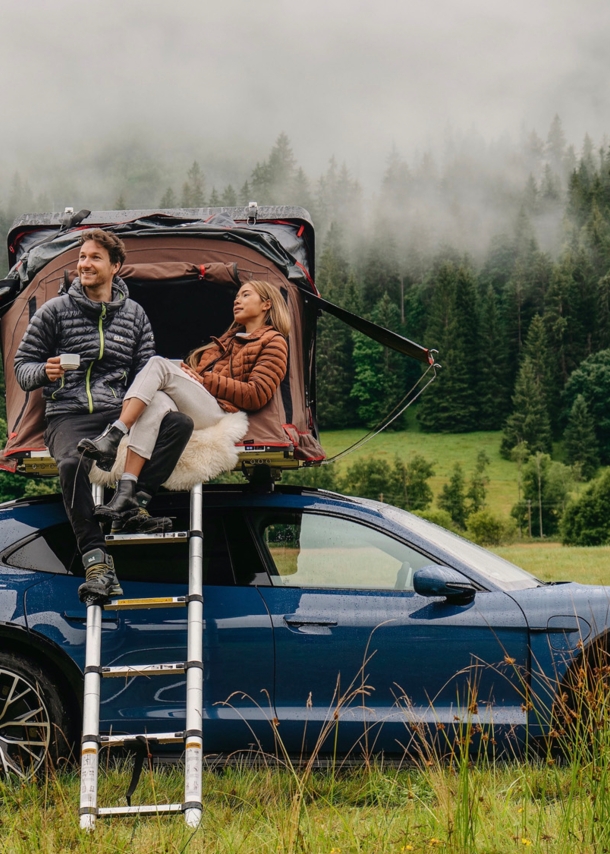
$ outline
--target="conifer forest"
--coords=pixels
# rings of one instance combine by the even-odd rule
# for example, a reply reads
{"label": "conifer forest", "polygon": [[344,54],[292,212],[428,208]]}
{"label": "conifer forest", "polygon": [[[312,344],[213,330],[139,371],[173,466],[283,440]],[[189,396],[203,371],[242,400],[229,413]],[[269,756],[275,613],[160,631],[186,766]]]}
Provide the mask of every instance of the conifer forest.
{"label": "conifer forest", "polygon": [[[558,115],[545,133],[523,132],[517,140],[502,138],[491,144],[475,134],[452,135],[407,159],[395,145],[379,168],[380,184],[364,189],[347,164],[332,156],[320,177],[307,175],[296,159],[294,141],[282,132],[264,159],[249,164],[247,154],[233,167],[197,157],[179,167],[142,146],[82,156],[82,169],[47,171],[45,180],[19,173],[0,181],[2,229],[5,233],[16,214],[29,211],[62,210],[65,205],[95,209],[195,208],[257,203],[304,206],[310,213],[316,228],[317,286],[325,298],[439,352],[440,375],[421,398],[415,414],[423,432],[448,433],[502,431],[501,455],[522,462],[536,453],[549,466],[554,442],[562,441],[563,462],[577,467],[581,480],[589,480],[601,466],[610,464],[610,173],[610,143],[586,137],[577,144],[568,144]],[[371,428],[396,404],[420,375],[423,367],[354,332],[329,315],[319,320],[317,402],[321,429]],[[405,429],[400,419],[392,427]]]}

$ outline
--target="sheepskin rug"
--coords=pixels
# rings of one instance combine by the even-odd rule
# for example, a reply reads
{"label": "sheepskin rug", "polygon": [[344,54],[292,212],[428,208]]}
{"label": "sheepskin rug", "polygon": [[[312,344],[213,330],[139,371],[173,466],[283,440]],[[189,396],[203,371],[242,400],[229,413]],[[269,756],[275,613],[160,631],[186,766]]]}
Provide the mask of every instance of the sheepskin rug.
{"label": "sheepskin rug", "polygon": [[[245,412],[227,413],[216,425],[206,429],[194,431],[179,461],[169,479],[163,484],[167,489],[175,491],[189,490],[198,483],[206,482],[226,471],[232,470],[238,462],[238,452],[234,444],[244,437],[248,429],[248,420]],[[127,436],[121,442],[116,460],[111,472],[102,471],[94,464],[90,474],[90,480],[94,483],[106,486],[111,486],[120,479],[124,469],[127,446]]]}

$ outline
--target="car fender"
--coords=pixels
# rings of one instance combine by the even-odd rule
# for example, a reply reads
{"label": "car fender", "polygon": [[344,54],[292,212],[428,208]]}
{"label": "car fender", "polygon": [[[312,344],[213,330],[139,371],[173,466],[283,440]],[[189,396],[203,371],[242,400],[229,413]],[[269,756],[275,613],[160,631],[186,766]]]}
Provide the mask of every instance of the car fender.
{"label": "car fender", "polygon": [[36,632],[20,626],[0,622],[0,643],[4,651],[12,651],[33,658],[42,666],[52,668],[53,677],[61,688],[69,693],[69,703],[73,713],[80,715],[82,711],[83,673],[73,660],[54,642]]}

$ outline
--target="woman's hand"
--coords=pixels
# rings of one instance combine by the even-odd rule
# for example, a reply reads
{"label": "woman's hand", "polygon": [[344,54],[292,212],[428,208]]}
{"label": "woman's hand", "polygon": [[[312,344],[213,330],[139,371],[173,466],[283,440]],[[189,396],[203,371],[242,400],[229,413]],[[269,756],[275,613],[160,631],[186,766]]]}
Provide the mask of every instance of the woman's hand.
{"label": "woman's hand", "polygon": [[195,380],[200,384],[203,382],[201,376],[189,367],[186,363],[182,362],[180,366],[183,371],[189,376]]}

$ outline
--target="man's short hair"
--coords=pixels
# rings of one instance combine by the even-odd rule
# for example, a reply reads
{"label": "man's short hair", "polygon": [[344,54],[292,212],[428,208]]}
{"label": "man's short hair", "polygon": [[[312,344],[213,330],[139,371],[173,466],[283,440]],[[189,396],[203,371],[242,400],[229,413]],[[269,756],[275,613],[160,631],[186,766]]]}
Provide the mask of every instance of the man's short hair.
{"label": "man's short hair", "polygon": [[81,246],[87,241],[92,240],[105,248],[108,252],[110,261],[113,265],[117,263],[121,265],[124,263],[126,256],[125,246],[122,240],[113,233],[97,228],[82,232],[79,239],[79,246]]}

